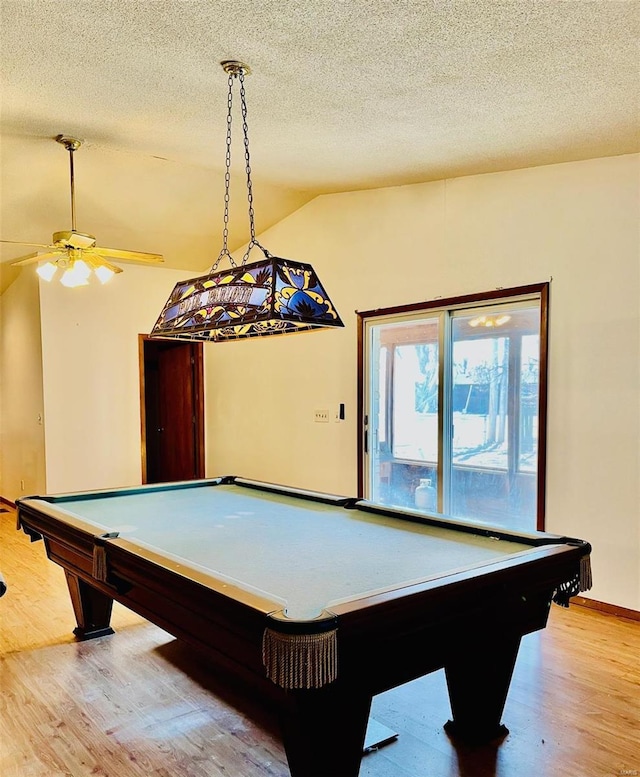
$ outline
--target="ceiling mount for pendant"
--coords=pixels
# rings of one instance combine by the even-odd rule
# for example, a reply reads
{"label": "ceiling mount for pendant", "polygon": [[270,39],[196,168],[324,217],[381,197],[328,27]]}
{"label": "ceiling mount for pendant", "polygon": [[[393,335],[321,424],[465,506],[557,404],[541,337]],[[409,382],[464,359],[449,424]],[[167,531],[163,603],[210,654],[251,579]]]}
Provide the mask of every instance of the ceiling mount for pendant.
{"label": "ceiling mount for pendant", "polygon": [[[224,213],[221,251],[207,275],[180,282],[174,288],[151,332],[152,337],[215,342],[259,336],[298,332],[313,329],[344,326],[311,265],[274,256],[258,242],[255,233],[253,199],[244,77],[252,72],[248,65],[236,60],[226,60],[220,63],[228,78]],[[240,93],[250,239],[241,262],[237,264],[228,249],[233,88],[236,81],[240,84]],[[248,255],[255,247],[263,252],[264,259],[247,264]],[[232,269],[216,270],[223,257],[229,261]]]}
{"label": "ceiling mount for pendant", "polygon": [[226,73],[234,76],[243,75],[250,75],[251,71],[250,67],[244,63],[236,60],[225,60],[220,63],[223,69]]}
{"label": "ceiling mount for pendant", "polygon": [[82,145],[82,141],[78,139],[60,134],[54,139],[65,147],[67,151],[76,151]]}

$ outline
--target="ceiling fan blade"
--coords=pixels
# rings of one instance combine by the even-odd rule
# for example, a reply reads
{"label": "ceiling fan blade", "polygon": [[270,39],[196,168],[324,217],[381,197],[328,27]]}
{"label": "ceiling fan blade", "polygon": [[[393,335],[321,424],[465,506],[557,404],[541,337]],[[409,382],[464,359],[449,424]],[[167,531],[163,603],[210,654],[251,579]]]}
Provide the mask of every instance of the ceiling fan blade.
{"label": "ceiling fan blade", "polygon": [[22,257],[15,261],[11,262],[11,266],[22,266],[37,262],[51,260],[56,260],[60,258],[60,256],[64,255],[65,251],[51,251],[47,252],[36,252]]}
{"label": "ceiling fan blade", "polygon": [[119,261],[128,262],[157,263],[165,262],[162,255],[156,254],[116,249],[103,248],[96,246],[91,252],[101,256],[111,258]]}
{"label": "ceiling fan blade", "polygon": [[51,244],[44,244],[27,242],[7,240],[0,240],[0,243],[3,243],[17,245],[30,246],[46,248],[51,248]]}
{"label": "ceiling fan blade", "polygon": [[96,269],[98,267],[105,267],[115,274],[123,272],[122,268],[112,264],[95,252],[84,251],[84,257],[88,264],[92,269]]}

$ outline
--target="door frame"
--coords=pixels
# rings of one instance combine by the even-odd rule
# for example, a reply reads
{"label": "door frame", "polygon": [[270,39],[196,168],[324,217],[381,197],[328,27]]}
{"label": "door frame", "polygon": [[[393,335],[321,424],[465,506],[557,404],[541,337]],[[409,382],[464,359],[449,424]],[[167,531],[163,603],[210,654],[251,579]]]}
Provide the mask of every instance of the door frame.
{"label": "door frame", "polygon": [[[203,358],[203,343],[191,341],[184,341],[184,346],[196,346],[193,350],[194,356],[193,374],[195,397],[196,479],[205,478],[205,446],[204,423],[204,381]],[[146,387],[145,364],[145,343],[151,341],[155,343],[161,342],[160,338],[152,338],[147,334],[138,334],[139,367],[140,407],[141,441],[141,484],[147,484],[147,446],[146,423]]]}

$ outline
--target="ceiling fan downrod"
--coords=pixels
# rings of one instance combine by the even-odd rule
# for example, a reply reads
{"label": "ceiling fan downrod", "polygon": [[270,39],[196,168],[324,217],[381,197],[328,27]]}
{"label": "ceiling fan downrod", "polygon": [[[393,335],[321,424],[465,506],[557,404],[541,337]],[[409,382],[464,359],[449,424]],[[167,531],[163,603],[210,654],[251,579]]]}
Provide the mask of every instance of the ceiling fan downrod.
{"label": "ceiling fan downrod", "polygon": [[70,167],[71,208],[72,231],[76,232],[75,199],[74,165],[73,156],[73,152],[77,150],[82,144],[82,141],[78,139],[60,134],[56,137],[56,141],[63,145],[69,153]]}

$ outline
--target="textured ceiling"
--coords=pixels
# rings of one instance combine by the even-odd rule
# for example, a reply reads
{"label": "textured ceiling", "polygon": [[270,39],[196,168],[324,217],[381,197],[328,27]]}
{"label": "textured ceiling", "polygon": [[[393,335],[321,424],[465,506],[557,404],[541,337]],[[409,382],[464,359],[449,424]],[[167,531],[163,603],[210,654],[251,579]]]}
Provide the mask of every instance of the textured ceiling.
{"label": "textured ceiling", "polygon": [[[76,156],[77,194],[93,222],[77,226],[100,236],[99,244],[163,252],[170,267],[205,263],[203,244],[212,239],[219,250],[218,202],[221,198],[227,79],[218,62],[240,58],[254,71],[246,80],[253,173],[256,182],[258,229],[266,227],[318,193],[393,185],[640,151],[638,86],[640,82],[639,1],[429,0],[236,0],[232,3],[211,0],[0,0],[0,24],[2,206],[0,238],[49,242],[51,231],[69,228],[67,153],[50,139],[63,132],[86,141]],[[138,222],[127,222],[135,210],[123,190],[140,186],[140,198],[157,197],[164,203],[159,221],[167,223],[172,193],[191,203],[190,222],[160,231],[164,245],[151,244],[148,225],[155,219],[141,208]],[[0,258],[5,263],[26,251],[3,248]],[[186,249],[182,241],[185,229],[198,239]],[[247,238],[245,226],[234,233],[236,246]],[[124,195],[119,214],[114,190]],[[235,162],[241,163],[239,136]]]}

